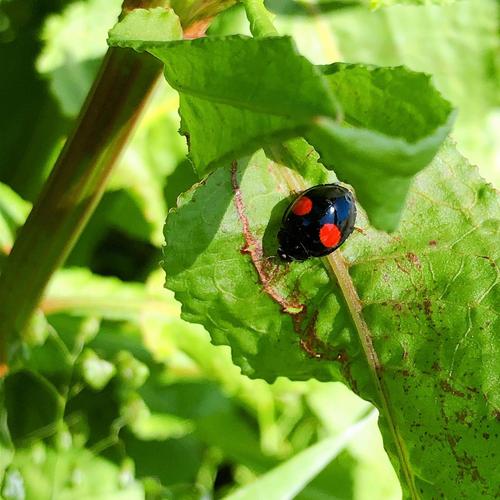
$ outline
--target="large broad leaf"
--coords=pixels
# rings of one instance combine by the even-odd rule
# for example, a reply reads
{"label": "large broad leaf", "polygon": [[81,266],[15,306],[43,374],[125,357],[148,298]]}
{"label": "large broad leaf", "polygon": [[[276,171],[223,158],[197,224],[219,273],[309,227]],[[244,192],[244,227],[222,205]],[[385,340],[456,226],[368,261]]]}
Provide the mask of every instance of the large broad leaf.
{"label": "large broad leaf", "polygon": [[[395,229],[413,175],[427,165],[450,130],[452,118],[451,107],[434,89],[426,76],[413,73],[401,68],[331,67],[325,69],[326,75],[297,53],[291,38],[281,37],[254,39],[238,36],[210,38],[178,43],[144,42],[141,47],[147,49],[164,62],[166,79],[180,94],[180,109],[183,133],[188,137],[191,158],[198,172],[203,175],[224,162],[254,151],[264,145],[273,145],[288,137],[306,135],[310,143],[320,151],[324,164],[338,173],[340,179],[353,185],[373,224],[388,231]],[[134,36],[127,44],[136,47],[137,41]],[[345,122],[338,111],[339,104],[345,113]]]}
{"label": "large broad leaf", "polygon": [[397,225],[405,198],[412,178],[422,167],[430,162],[435,152],[450,130],[452,117],[451,107],[430,84],[430,79],[426,74],[412,72],[402,67],[390,68],[367,67],[360,65],[334,64],[323,69],[332,90],[342,104],[346,125],[327,120],[317,125],[307,136],[321,154],[323,162],[332,166],[340,179],[355,186],[357,198],[369,214],[370,219],[376,227],[394,229]]}
{"label": "large broad leaf", "polygon": [[495,0],[463,0],[449,5],[424,5],[420,6],[402,5],[371,11],[365,7],[339,9],[321,17],[316,15],[307,19],[294,17],[278,16],[276,22],[280,33],[292,35],[302,53],[315,62],[328,63],[333,60],[368,63],[385,66],[402,64],[414,70],[432,74],[434,85],[459,109],[453,131],[459,150],[474,163],[478,164],[481,174],[500,185],[500,169],[496,167],[500,145],[498,139],[498,108],[500,104],[498,86],[500,66],[494,62],[500,46],[498,4]]}
{"label": "large broad leaf", "polygon": [[253,152],[269,135],[276,134],[282,136],[293,135],[302,130],[318,116],[337,116],[335,101],[319,71],[308,61],[297,53],[291,38],[279,37],[261,40],[238,36],[219,38],[209,38],[169,45],[152,47],[151,51],[165,63],[165,75],[169,83],[181,93],[181,112],[184,133],[188,134],[192,159],[198,171],[202,174],[210,170],[225,157],[234,157],[235,152]]}
{"label": "large broad leaf", "polygon": [[474,163],[478,164],[481,174],[500,186],[500,169],[498,163],[500,144],[498,140],[498,115],[500,103],[498,84],[500,77],[500,67],[495,61],[500,49],[498,3],[494,0],[465,0],[448,5],[436,6],[397,6],[371,13],[361,9],[354,9],[331,16],[328,22],[336,38],[342,59],[383,65],[404,64],[416,71],[431,72],[436,87],[458,108],[457,120],[453,132],[459,150]]}
{"label": "large broad leaf", "polygon": [[400,230],[392,237],[367,228],[364,234],[354,234],[345,246],[348,270],[343,266],[341,256],[326,261],[314,260],[283,266],[264,259],[276,250],[276,233],[291,188],[296,188],[289,171],[272,163],[261,153],[238,162],[237,167],[217,169],[205,182],[185,195],[178,208],[167,218],[165,260],[168,286],[183,304],[184,319],[205,325],[215,343],[231,345],[233,358],[249,376],[272,380],[282,375],[297,379],[341,380],[379,408],[385,444],[407,492],[414,497],[494,496],[498,485],[497,452],[499,394],[498,357],[499,330],[493,307],[498,303],[496,258],[497,254],[498,208],[495,192],[483,182],[450,143],[445,145],[431,166],[418,177],[404,213]]}

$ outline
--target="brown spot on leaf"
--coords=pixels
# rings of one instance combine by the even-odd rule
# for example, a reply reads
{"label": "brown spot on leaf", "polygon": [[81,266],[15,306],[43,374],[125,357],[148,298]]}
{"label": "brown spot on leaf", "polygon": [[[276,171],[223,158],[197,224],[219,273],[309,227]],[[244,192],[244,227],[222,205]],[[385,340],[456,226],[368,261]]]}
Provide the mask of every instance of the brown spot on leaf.
{"label": "brown spot on leaf", "polygon": [[479,257],[489,261],[491,267],[496,270],[497,269],[497,265],[495,261],[489,256],[479,256]]}
{"label": "brown spot on leaf", "polygon": [[303,350],[310,356],[314,358],[319,359],[323,357],[322,353],[318,350],[325,345],[317,338],[316,333],[316,324],[319,312],[320,311],[314,311],[304,333],[302,334],[301,330],[297,330],[300,328],[298,324],[294,322],[294,325],[298,333],[303,335],[300,341],[300,344]]}
{"label": "brown spot on leaf", "polygon": [[415,253],[409,252],[406,255],[407,258],[409,262],[411,262],[416,268],[420,270],[421,269],[421,265],[420,261],[418,257]]}
{"label": "brown spot on leaf", "polygon": [[307,316],[307,307],[305,304],[304,307],[301,312],[297,314],[291,315],[294,330],[297,334],[301,334],[302,332],[302,324],[305,319]]}
{"label": "brown spot on leaf", "polygon": [[429,298],[425,298],[423,304],[424,313],[427,318],[428,321],[432,323],[432,303],[430,299]]}
{"label": "brown spot on leaf", "polygon": [[344,377],[348,382],[350,386],[355,393],[358,393],[358,388],[356,380],[353,378],[351,370],[351,364],[349,361],[349,357],[345,351],[340,351],[337,356],[337,361],[341,362],[341,372]]}
{"label": "brown spot on leaf", "polygon": [[315,351],[313,347],[308,343],[307,339],[300,339],[299,343],[302,349],[311,357],[317,359],[321,359],[322,355],[319,352]]}
{"label": "brown spot on leaf", "polygon": [[439,383],[443,391],[453,394],[454,396],[461,397],[465,397],[465,393],[453,388],[449,383],[447,380],[443,380]]}
{"label": "brown spot on leaf", "polygon": [[347,353],[343,350],[339,352],[337,356],[337,360],[342,363],[344,363],[348,361],[349,359],[349,355],[348,357]]}
{"label": "brown spot on leaf", "polygon": [[410,274],[408,270],[408,269],[405,268],[397,258],[395,261],[395,263],[399,270],[406,274]]}
{"label": "brown spot on leaf", "polygon": [[432,247],[436,247],[437,245],[437,241],[435,240],[430,240],[428,243],[429,246]]}
{"label": "brown spot on leaf", "polygon": [[484,483],[485,479],[481,476],[473,458],[471,458],[465,450],[461,455],[456,449],[458,441],[462,438],[460,436],[454,437],[448,434],[447,433],[446,437],[449,444],[459,470],[459,478],[463,479],[466,473],[470,474],[473,481],[480,481]]}

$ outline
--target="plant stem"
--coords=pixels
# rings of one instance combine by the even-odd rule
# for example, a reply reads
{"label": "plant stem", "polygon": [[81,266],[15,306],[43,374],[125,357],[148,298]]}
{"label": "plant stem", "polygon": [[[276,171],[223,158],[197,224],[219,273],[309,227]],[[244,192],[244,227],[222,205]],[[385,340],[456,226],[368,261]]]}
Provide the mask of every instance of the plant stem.
{"label": "plant stem", "polygon": [[0,277],[0,376],[7,372],[7,343],[11,340],[18,339],[29,321],[52,274],[65,260],[102,195],[107,180],[137,121],[141,111],[161,72],[161,64],[151,56],[122,49],[109,49],[102,64],[100,72],[81,112],[74,132],[68,140],[26,222],[20,231]]}
{"label": "plant stem", "polygon": [[[101,68],[79,116],[73,133],[66,143],[48,179],[25,224],[20,231],[0,277],[0,379],[8,372],[8,343],[13,340],[19,340],[40,301],[47,284],[54,271],[62,264],[73,247],[89,218],[103,194],[107,179],[116,164],[161,73],[162,64],[150,54],[140,54],[128,49],[109,48],[105,56]],[[122,16],[135,8],[169,7],[171,2],[167,0],[124,0],[122,6]],[[202,36],[211,19],[202,19],[201,26],[193,25],[181,15],[180,20],[184,28],[184,35],[190,34],[189,38]],[[226,0],[225,8],[236,0]]]}
{"label": "plant stem", "polygon": [[271,15],[264,5],[264,0],[243,0],[243,2],[250,25],[251,34],[255,37],[260,37],[277,36],[279,34],[271,20]]}

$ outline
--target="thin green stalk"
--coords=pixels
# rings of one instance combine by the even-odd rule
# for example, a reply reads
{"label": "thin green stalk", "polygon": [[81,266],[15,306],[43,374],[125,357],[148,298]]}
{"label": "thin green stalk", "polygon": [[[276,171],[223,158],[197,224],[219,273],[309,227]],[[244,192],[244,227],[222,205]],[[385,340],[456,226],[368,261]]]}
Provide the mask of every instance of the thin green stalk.
{"label": "thin green stalk", "polygon": [[251,34],[255,37],[262,37],[275,36],[279,35],[271,19],[269,11],[266,8],[264,4],[264,0],[243,0],[243,2],[250,25]]}
{"label": "thin green stalk", "polygon": [[[372,333],[364,319],[362,303],[349,273],[349,266],[339,250],[322,259],[328,271],[337,281],[342,291],[345,301],[361,343],[379,400],[379,409],[391,433],[399,458],[402,472],[410,494],[411,498],[416,500],[420,498],[414,480],[414,475],[411,469],[406,448],[395,421],[388,391],[382,377],[382,368],[372,341]],[[269,14],[264,5],[262,0],[244,0],[246,10],[250,23],[252,34],[257,37],[270,32],[276,33]],[[296,172],[288,170],[282,173],[291,191],[301,192],[308,187],[302,177]],[[273,160],[282,157],[286,157],[302,168],[301,160],[294,155],[294,151],[288,150],[285,145],[278,145],[270,149]],[[273,27],[272,31],[269,25]]]}
{"label": "thin green stalk", "polygon": [[77,121],[74,132],[68,140],[26,222],[20,231],[0,277],[0,376],[7,372],[8,343],[19,338],[36,308],[51,275],[65,260],[102,195],[106,182],[136,123],[141,111],[161,72],[161,64],[151,56],[122,49],[109,49],[104,59],[98,76]]}

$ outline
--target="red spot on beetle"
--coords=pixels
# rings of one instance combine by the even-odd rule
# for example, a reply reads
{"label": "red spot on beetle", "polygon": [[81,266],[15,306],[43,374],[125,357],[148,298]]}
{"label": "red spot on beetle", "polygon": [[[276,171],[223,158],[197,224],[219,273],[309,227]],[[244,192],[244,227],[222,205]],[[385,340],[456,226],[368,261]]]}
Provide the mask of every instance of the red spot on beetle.
{"label": "red spot on beetle", "polygon": [[293,213],[298,216],[303,216],[308,214],[312,210],[313,204],[312,200],[306,196],[302,196],[304,197],[299,198],[295,204],[293,205],[292,210]]}
{"label": "red spot on beetle", "polygon": [[321,242],[325,247],[330,248],[336,246],[339,242],[341,238],[341,233],[338,227],[334,224],[324,224],[320,229],[319,237]]}

